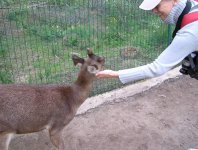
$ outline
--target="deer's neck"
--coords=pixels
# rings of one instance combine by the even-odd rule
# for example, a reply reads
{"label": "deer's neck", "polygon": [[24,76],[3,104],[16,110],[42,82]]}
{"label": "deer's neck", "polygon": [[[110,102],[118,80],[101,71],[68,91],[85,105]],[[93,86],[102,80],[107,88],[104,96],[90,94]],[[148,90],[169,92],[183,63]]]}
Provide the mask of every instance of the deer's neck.
{"label": "deer's neck", "polygon": [[80,104],[82,104],[88,97],[92,87],[93,79],[94,81],[94,76],[86,72],[82,72],[84,71],[80,72],[77,79],[73,85],[75,92],[78,96],[79,97],[78,102]]}

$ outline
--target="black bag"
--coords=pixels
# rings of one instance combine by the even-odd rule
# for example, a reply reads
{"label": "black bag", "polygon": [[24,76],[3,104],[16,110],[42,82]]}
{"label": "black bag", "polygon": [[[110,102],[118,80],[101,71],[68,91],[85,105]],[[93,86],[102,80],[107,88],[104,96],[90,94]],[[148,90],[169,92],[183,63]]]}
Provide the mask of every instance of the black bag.
{"label": "black bag", "polygon": [[182,68],[180,70],[181,73],[185,75],[190,75],[191,79],[192,78],[198,79],[198,52],[193,52],[193,53],[187,56],[182,62]]}

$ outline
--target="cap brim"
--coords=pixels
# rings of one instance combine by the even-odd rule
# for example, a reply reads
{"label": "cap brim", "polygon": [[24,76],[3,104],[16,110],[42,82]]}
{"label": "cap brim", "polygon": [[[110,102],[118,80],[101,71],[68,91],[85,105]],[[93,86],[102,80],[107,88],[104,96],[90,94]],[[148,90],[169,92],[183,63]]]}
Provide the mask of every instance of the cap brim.
{"label": "cap brim", "polygon": [[160,2],[162,0],[144,0],[139,7],[140,9],[147,10],[151,10],[155,8]]}

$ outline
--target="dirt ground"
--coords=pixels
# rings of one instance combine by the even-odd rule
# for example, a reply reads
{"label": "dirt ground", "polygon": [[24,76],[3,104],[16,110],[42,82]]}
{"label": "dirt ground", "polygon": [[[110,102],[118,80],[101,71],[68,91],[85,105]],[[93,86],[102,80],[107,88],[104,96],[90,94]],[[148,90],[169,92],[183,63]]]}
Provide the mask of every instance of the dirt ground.
{"label": "dirt ground", "polygon": [[[198,148],[198,81],[181,75],[179,78],[174,79],[170,79],[142,93],[137,94],[118,101],[109,102],[102,105],[83,114],[76,116],[64,131],[64,142],[67,150],[187,150],[190,148]],[[40,133],[18,136],[13,139],[10,146],[10,150],[55,150],[49,139],[47,132],[40,132]]]}

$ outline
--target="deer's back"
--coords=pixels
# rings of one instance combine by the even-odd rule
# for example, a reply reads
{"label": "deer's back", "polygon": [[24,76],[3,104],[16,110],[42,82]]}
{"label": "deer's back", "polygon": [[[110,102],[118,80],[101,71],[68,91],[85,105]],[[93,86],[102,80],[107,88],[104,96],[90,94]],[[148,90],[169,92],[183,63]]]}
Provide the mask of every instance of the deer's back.
{"label": "deer's back", "polygon": [[23,133],[32,131],[41,130],[47,125],[51,125],[55,122],[63,122],[66,116],[70,113],[69,102],[67,102],[67,96],[65,96],[65,92],[68,93],[72,93],[72,89],[69,87],[46,86],[40,86],[18,85],[0,85],[0,126],[6,126],[13,130],[18,130],[15,132]]}

